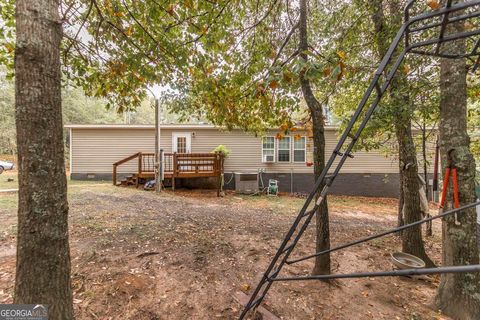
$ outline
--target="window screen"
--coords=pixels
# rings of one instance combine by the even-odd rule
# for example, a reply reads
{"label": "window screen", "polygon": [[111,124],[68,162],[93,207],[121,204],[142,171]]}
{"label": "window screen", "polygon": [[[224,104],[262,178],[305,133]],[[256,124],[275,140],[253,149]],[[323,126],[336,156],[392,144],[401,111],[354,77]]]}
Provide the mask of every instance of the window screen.
{"label": "window screen", "polygon": [[290,162],[290,151],[291,153],[290,146],[290,137],[284,137],[280,139],[278,139],[278,162]]}
{"label": "window screen", "polygon": [[275,147],[275,138],[273,137],[263,137],[262,142],[262,160],[263,162],[267,162],[274,161]]}
{"label": "window screen", "polygon": [[306,156],[305,158],[306,152],[306,137],[300,137],[294,139],[294,161],[297,162],[305,162],[306,160]]}

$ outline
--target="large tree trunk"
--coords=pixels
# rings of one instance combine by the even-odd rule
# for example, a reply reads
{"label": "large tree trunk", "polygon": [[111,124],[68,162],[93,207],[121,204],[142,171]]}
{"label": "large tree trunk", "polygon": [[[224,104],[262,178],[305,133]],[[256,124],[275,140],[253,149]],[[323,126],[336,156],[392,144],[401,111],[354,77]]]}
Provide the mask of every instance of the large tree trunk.
{"label": "large tree trunk", "polygon": [[[393,108],[392,113],[397,141],[399,148],[399,167],[400,189],[400,199],[403,204],[399,208],[399,215],[398,224],[402,223],[407,224],[415,222],[422,219],[420,204],[420,200],[418,176],[418,164],[416,154],[416,150],[411,130],[412,114],[412,107],[410,97],[407,90],[407,79],[405,74],[397,73],[397,75],[390,85],[390,96]],[[384,56],[388,49],[388,44],[392,42],[393,36],[389,30],[396,30],[401,24],[402,15],[401,4],[397,1],[391,1],[385,4],[389,5],[390,13],[394,15],[391,22],[387,22],[384,13],[384,4],[383,0],[374,0],[370,3],[372,10],[372,21],[374,25],[375,31],[376,42],[380,58]],[[412,254],[424,260],[428,267],[434,265],[425,252],[422,236],[421,226],[418,226],[402,230],[402,251]],[[403,217],[399,216],[403,213]]]}
{"label": "large tree trunk", "polygon": [[[416,150],[411,131],[411,111],[409,106],[406,106],[406,110],[400,99],[395,99],[399,104],[396,105],[398,109],[395,125],[397,139],[399,146],[399,167],[403,198],[403,218],[406,225],[418,221],[422,219],[420,200],[418,174],[418,164],[416,156]],[[403,252],[412,254],[424,260],[428,267],[433,267],[434,264],[425,252],[422,236],[422,230],[420,225],[402,230],[402,248]]]}
{"label": "large tree trunk", "polygon": [[[469,149],[470,141],[467,132],[467,125],[466,64],[464,59],[452,60],[442,59],[441,64],[440,86],[441,92],[439,133],[440,131],[440,146],[443,168],[447,165],[446,155],[448,151],[454,149],[453,155],[458,172],[459,200],[461,206],[475,201],[475,161]],[[480,273],[473,274],[448,274],[442,275],[436,299],[437,306],[445,313],[461,320],[474,319],[480,319]],[[442,232],[443,242],[443,264],[447,266],[454,265],[467,265],[479,263],[479,253],[476,241],[476,210],[472,208],[458,215],[460,225],[456,225],[454,216],[450,216],[444,219]],[[459,41],[446,43],[442,45],[443,52],[454,53],[463,53],[465,49],[465,41]],[[449,201],[444,210],[452,209],[452,189],[450,184],[447,196]],[[462,25],[450,26],[447,32],[462,31]]]}
{"label": "large tree trunk", "polygon": [[[300,82],[303,95],[310,112],[313,124],[314,163],[314,172],[316,181],[320,177],[325,165],[325,143],[323,110],[321,105],[315,97],[309,80],[305,78],[303,72],[300,75]],[[327,199],[326,196],[316,213],[316,251],[318,252],[326,250],[330,248],[329,220],[328,211]],[[307,6],[307,0],[300,0],[300,12],[299,33],[300,35],[299,50],[303,59],[308,60],[308,55],[304,53],[308,51]],[[316,275],[323,274],[328,274],[331,272],[330,261],[330,254],[324,254],[326,255],[316,256],[315,263],[312,273]],[[320,190],[324,187],[322,185]]]}
{"label": "large tree trunk", "polygon": [[59,15],[59,0],[16,0],[16,28],[17,44],[15,54],[16,92],[16,117],[19,175],[18,228],[17,247],[17,260],[14,302],[21,304],[49,304],[49,319],[73,319],[73,313],[70,274],[70,258],[68,238],[68,211],[62,125],[61,97],[60,44],[62,36],[61,23]]}

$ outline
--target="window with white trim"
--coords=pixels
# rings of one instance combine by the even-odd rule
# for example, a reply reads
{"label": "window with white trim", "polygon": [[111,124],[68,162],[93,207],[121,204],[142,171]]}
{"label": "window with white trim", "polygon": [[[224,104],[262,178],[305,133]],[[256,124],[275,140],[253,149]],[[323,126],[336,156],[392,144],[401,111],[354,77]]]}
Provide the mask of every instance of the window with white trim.
{"label": "window with white trim", "polygon": [[290,157],[291,149],[291,138],[288,136],[284,137],[277,140],[278,142],[277,161],[280,162],[290,162],[291,156]]}
{"label": "window with white trim", "polygon": [[304,137],[300,137],[294,138],[293,149],[293,154],[294,162],[305,162],[306,160],[306,137],[302,136]]}
{"label": "window with white trim", "polygon": [[274,162],[275,160],[275,137],[263,137],[262,140],[262,162]]}

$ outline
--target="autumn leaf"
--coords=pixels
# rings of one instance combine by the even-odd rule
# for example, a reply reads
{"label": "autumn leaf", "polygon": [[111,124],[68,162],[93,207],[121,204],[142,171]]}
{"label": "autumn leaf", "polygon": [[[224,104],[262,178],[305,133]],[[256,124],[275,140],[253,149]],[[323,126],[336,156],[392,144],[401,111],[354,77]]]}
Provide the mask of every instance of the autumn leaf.
{"label": "autumn leaf", "polygon": [[293,127],[289,130],[292,132],[296,132],[298,129],[295,127]]}
{"label": "autumn leaf", "polygon": [[408,75],[410,71],[410,67],[406,64],[404,64],[403,68],[403,72],[407,75]]}
{"label": "autumn leaf", "polygon": [[283,81],[286,83],[291,83],[293,79],[293,76],[291,72],[287,70],[286,69],[283,73]]}
{"label": "autumn leaf", "polygon": [[193,8],[194,10],[195,6],[193,0],[185,0],[185,2],[184,3],[187,8],[192,10]]}
{"label": "autumn leaf", "polygon": [[130,26],[125,30],[125,34],[130,37],[133,33],[133,28],[134,27]]}
{"label": "autumn leaf", "polygon": [[270,51],[270,57],[272,60],[276,58],[277,54],[276,49],[272,47]]}
{"label": "autumn leaf", "polygon": [[346,58],[346,53],[343,51],[337,51],[336,53],[339,58],[343,60],[347,59]]}
{"label": "autumn leaf", "polygon": [[274,90],[278,88],[279,87],[279,83],[277,81],[273,80],[269,83],[269,87]]}
{"label": "autumn leaf", "polygon": [[241,290],[245,292],[249,290],[250,289],[250,285],[246,284],[244,284],[241,286]]}
{"label": "autumn leaf", "polygon": [[256,87],[257,91],[261,92],[265,91],[265,88],[262,82],[258,83],[257,83]]}
{"label": "autumn leaf", "polygon": [[287,131],[289,127],[290,126],[286,123],[284,123],[280,126],[280,130],[283,131]]}
{"label": "autumn leaf", "polygon": [[283,139],[284,137],[285,136],[281,133],[277,133],[276,135],[276,139]]}
{"label": "autumn leaf", "polygon": [[341,60],[339,64],[340,68],[340,73],[337,77],[336,80],[339,81],[343,78],[344,73],[345,69],[345,65]]}
{"label": "autumn leaf", "polygon": [[294,137],[295,140],[300,140],[302,136],[299,134],[295,134]]}
{"label": "autumn leaf", "polygon": [[326,67],[323,71],[324,76],[326,77],[330,76],[331,72],[331,68],[330,67]]}
{"label": "autumn leaf", "polygon": [[14,45],[10,43],[6,43],[5,46],[7,50],[8,53],[12,53],[14,50]]}
{"label": "autumn leaf", "polygon": [[427,0],[427,5],[433,10],[438,10],[436,9],[440,8],[440,2],[437,0]]}
{"label": "autumn leaf", "polygon": [[176,5],[172,4],[168,6],[166,10],[166,11],[169,15],[173,16],[175,12],[175,6]]}

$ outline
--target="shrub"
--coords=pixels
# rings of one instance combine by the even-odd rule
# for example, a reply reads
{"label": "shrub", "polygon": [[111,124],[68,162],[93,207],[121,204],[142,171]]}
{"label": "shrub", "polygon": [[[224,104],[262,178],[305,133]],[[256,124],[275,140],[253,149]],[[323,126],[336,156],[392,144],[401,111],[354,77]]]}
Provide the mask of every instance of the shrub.
{"label": "shrub", "polygon": [[228,157],[231,151],[226,147],[224,145],[220,145],[218,146],[211,152],[216,153],[214,152],[219,152],[223,154],[225,158]]}

